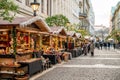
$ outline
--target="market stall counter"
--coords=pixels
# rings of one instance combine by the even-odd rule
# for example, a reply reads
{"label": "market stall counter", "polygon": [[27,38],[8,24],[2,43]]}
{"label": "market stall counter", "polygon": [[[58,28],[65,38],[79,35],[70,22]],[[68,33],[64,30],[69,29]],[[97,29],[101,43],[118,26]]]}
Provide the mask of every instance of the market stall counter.
{"label": "market stall counter", "polygon": [[28,66],[28,70],[27,71],[29,72],[26,72],[30,75],[28,76],[32,76],[35,72],[36,73],[40,71],[42,71],[42,62],[40,58],[36,59],[37,58],[33,59],[35,58],[32,59],[27,61],[28,60],[19,62],[17,62],[23,66]]}
{"label": "market stall counter", "polygon": [[75,48],[77,49],[71,49],[67,51],[71,53],[73,58],[76,57],[80,56],[81,54],[81,49]]}
{"label": "market stall counter", "polygon": [[[34,51],[39,51],[41,48],[41,42],[42,34],[49,34],[50,30],[46,23],[43,21],[41,17],[37,16],[35,17],[17,17],[11,22],[6,21],[1,19],[0,22],[0,56],[0,65],[2,65],[1,69],[0,70],[0,74],[3,75],[3,78],[7,75],[9,75],[9,77],[4,79],[12,78],[11,77],[11,75],[12,75],[18,79],[19,78],[23,77],[24,76],[25,78],[27,73],[29,75],[27,76],[31,76],[35,73],[39,71],[41,71],[42,67],[42,62],[41,58],[34,58],[32,55]],[[16,67],[16,64],[20,64],[20,66],[18,67]],[[23,66],[27,66],[28,67],[23,67]],[[12,80],[14,80],[13,77]],[[11,66],[13,67],[8,67]],[[14,66],[14,71],[13,69]],[[0,78],[1,80],[1,76]],[[23,80],[22,78],[21,80]]]}
{"label": "market stall counter", "polygon": [[51,62],[51,64],[56,64],[57,62],[57,55],[55,54],[43,54],[44,59],[45,58],[49,58],[49,59]]}

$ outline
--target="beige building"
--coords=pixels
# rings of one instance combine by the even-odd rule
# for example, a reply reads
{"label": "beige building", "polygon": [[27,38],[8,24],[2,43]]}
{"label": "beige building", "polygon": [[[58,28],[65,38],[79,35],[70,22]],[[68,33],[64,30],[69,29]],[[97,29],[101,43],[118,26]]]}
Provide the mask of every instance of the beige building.
{"label": "beige building", "polygon": [[95,36],[96,36],[100,38],[100,40],[106,40],[104,39],[108,36],[109,30],[110,29],[103,25],[95,25],[94,30],[95,28],[95,34],[94,32]]}
{"label": "beige building", "polygon": [[78,24],[79,22],[79,0],[52,0],[53,2],[52,6],[53,4],[52,15],[61,14],[65,15],[70,21],[71,23],[75,23]]}
{"label": "beige building", "polygon": [[115,8],[113,8],[113,9],[112,12],[113,10],[111,21],[111,31],[115,29],[120,29],[120,3],[119,1]]}
{"label": "beige building", "polygon": [[[91,16],[91,12],[94,12],[89,10],[93,10],[90,8],[92,8],[90,4],[90,0],[38,0],[36,1],[41,4],[40,5],[38,12],[37,10],[37,15],[38,15],[44,19],[48,17],[48,16],[52,16],[58,14],[62,14],[66,16],[72,24],[73,24],[73,23],[82,25],[82,28],[84,28],[88,30],[89,30],[90,22],[91,24],[90,20],[91,20],[89,16]],[[17,0],[13,1],[20,7],[20,13],[16,15],[19,16],[33,16],[33,11],[30,5],[30,3],[34,1],[35,0]],[[81,19],[80,17],[83,16],[85,17]],[[92,19],[94,19],[93,17]],[[93,16],[94,18],[94,15]],[[94,23],[94,20],[93,21]]]}
{"label": "beige building", "polygon": [[[38,3],[40,3],[39,11],[37,11],[37,15],[39,15],[44,19],[49,16],[55,15],[58,14],[62,14],[66,16],[70,21],[72,23],[74,23],[78,24],[79,22],[79,10],[80,12],[79,7],[79,0],[37,0]],[[20,8],[20,14],[16,15],[19,16],[31,16],[33,15],[33,11],[30,6],[30,3],[34,1],[32,0],[15,0],[15,2]]]}
{"label": "beige building", "polygon": [[[30,5],[31,2],[33,2],[33,0],[15,0],[14,2],[19,6],[20,10],[20,13],[16,16],[33,16],[33,11]],[[48,4],[49,0],[37,0],[38,3],[41,3],[38,11],[37,10],[37,15],[39,15],[43,18],[46,18],[48,15],[48,9],[47,4],[48,6],[47,2]]]}
{"label": "beige building", "polygon": [[89,1],[91,0],[80,0],[79,4],[80,6],[80,11],[79,16],[81,23],[81,28],[84,29],[88,30],[89,32],[89,23],[90,25],[89,20],[90,9],[91,7],[90,6],[90,2]]}

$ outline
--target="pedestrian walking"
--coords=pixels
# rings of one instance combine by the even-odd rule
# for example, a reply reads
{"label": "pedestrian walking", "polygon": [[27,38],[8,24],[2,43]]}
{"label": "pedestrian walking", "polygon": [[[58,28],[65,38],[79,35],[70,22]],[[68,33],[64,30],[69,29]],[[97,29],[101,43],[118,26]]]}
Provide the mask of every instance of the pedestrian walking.
{"label": "pedestrian walking", "polygon": [[85,57],[87,54],[87,45],[88,44],[84,43],[83,50]]}
{"label": "pedestrian walking", "polygon": [[90,41],[88,44],[88,54],[90,51]]}
{"label": "pedestrian walking", "polygon": [[104,42],[104,48],[107,49],[107,44],[108,43]]}
{"label": "pedestrian walking", "polygon": [[107,45],[109,50],[110,50],[110,44],[111,46],[110,42],[106,43],[109,45]]}
{"label": "pedestrian walking", "polygon": [[90,46],[90,50],[91,56],[94,56],[94,41],[92,39]]}
{"label": "pedestrian walking", "polygon": [[116,46],[115,41],[113,44],[113,47],[115,50]]}
{"label": "pedestrian walking", "polygon": [[100,45],[98,41],[97,43],[97,45],[98,51],[100,49]]}
{"label": "pedestrian walking", "polygon": [[100,44],[100,49],[102,50],[103,43],[102,42],[98,43]]}

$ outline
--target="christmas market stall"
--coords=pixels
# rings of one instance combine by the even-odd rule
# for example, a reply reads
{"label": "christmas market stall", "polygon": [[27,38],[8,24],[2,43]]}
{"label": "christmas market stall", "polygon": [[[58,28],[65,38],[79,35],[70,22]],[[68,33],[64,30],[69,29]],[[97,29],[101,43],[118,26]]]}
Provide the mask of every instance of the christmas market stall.
{"label": "christmas market stall", "polygon": [[[66,32],[64,27],[50,27],[53,35],[53,38],[51,42],[56,42],[56,45],[54,46],[55,43],[51,43],[51,44],[56,50],[64,50],[65,48],[64,48],[64,44],[66,40],[67,33]],[[56,39],[54,38],[54,35],[56,35]],[[55,41],[56,40],[56,41]],[[56,47],[55,46],[56,46]]]}
{"label": "christmas market stall", "polygon": [[67,33],[66,32],[64,28],[62,27],[50,27],[51,29],[50,42],[49,40],[50,44],[49,42],[50,46],[50,48],[48,48],[53,50],[50,51],[46,53],[48,54],[44,54],[44,57],[49,57],[49,58],[52,62],[52,64],[56,64],[57,62],[60,63],[62,58],[63,58],[64,50],[64,45],[66,38]]}
{"label": "christmas market stall", "polygon": [[82,37],[80,33],[76,33],[77,37],[75,42],[77,43],[75,43],[76,47],[80,47],[81,40],[81,36]]}
{"label": "christmas market stall", "polygon": [[[61,53],[61,58],[66,61],[69,59],[67,58],[72,59],[70,58],[69,58],[71,54],[66,52],[65,51],[65,44],[67,37],[67,33],[64,27],[51,27],[51,29],[54,35],[55,33],[57,36],[57,40],[56,38],[57,42],[57,50],[59,53],[60,55]],[[54,42],[53,40],[52,42]]]}
{"label": "christmas market stall", "polygon": [[80,33],[76,33],[77,37],[76,42],[76,44],[75,44],[77,48],[79,51],[79,57],[82,53],[82,50],[81,45],[83,41],[82,40],[82,35]]}
{"label": "christmas market stall", "polygon": [[75,40],[77,37],[76,33],[74,32],[76,31],[69,31],[68,33],[67,31],[68,39],[68,49],[74,49],[75,47]]}
{"label": "christmas market stall", "polygon": [[73,53],[72,54],[72,57],[77,57],[81,54],[80,53],[78,49],[75,44],[76,44],[77,35],[76,34],[74,31],[69,31],[68,33],[67,31],[68,37],[68,48],[69,52]]}
{"label": "christmas market stall", "polygon": [[45,33],[50,32],[50,30],[49,28],[45,23],[40,17],[36,16],[37,17],[19,17],[15,18],[12,22],[4,21],[5,20],[0,20],[0,79],[3,78],[13,78],[14,80],[14,76],[17,79],[26,77],[26,73],[29,77],[30,76],[37,72],[41,70],[42,66],[42,63],[40,58],[36,58],[34,54],[35,52],[39,52],[39,51],[41,48],[42,43],[41,34],[47,34]]}

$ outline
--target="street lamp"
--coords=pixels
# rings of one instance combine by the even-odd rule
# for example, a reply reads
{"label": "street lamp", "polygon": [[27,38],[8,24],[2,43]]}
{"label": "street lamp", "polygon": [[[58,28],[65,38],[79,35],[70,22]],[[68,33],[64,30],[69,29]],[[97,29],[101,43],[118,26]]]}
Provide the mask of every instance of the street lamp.
{"label": "street lamp", "polygon": [[40,4],[36,2],[38,1],[34,0],[35,1],[30,4],[34,12],[34,16],[36,16],[36,12],[38,9]]}

